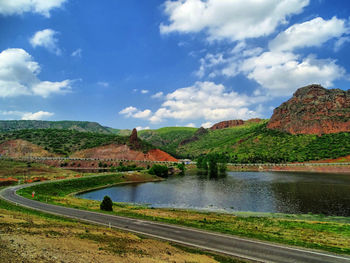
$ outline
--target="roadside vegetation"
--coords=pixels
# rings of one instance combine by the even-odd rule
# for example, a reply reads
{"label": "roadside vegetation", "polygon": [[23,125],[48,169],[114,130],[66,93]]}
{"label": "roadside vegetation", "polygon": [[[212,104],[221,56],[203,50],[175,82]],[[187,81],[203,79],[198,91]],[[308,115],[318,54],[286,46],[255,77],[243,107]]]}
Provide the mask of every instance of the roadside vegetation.
{"label": "roadside vegetation", "polygon": [[[246,214],[242,213],[232,214],[225,213],[203,212],[190,210],[170,209],[160,209],[144,206],[140,206],[122,203],[114,203],[113,208],[113,212],[107,212],[119,215],[157,221],[186,226],[229,234],[286,244],[324,250],[339,253],[350,254],[350,218],[328,217],[321,215],[297,215],[263,214],[253,213]],[[115,174],[86,178],[82,178],[34,186],[20,190],[19,193],[27,198],[31,198],[32,191],[36,192],[35,199],[41,201],[72,207],[94,211],[100,211],[100,201],[95,201],[76,198],[70,194],[76,192],[100,186],[122,182],[133,182],[139,175],[125,174]],[[142,180],[152,180],[152,178],[143,177]]]}

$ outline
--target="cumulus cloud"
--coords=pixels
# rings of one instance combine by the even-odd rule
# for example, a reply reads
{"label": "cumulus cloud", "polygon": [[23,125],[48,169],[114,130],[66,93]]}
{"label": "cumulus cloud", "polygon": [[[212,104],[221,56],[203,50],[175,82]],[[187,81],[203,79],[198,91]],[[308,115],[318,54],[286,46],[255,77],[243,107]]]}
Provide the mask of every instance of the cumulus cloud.
{"label": "cumulus cloud", "polygon": [[148,90],[142,89],[144,90],[141,90],[142,95],[143,94],[146,94],[150,91]]}
{"label": "cumulus cloud", "polygon": [[24,14],[22,13],[29,12],[38,13],[46,17],[50,17],[50,12],[52,9],[59,8],[68,0],[11,0],[5,1],[7,0],[3,1],[0,1],[0,14],[5,15]]}
{"label": "cumulus cloud", "polygon": [[276,51],[291,51],[297,48],[307,47],[320,46],[327,41],[333,38],[338,38],[347,33],[349,33],[349,28],[347,28],[346,21],[335,17],[329,20],[325,20],[321,17],[317,17],[309,21],[299,24],[295,24],[284,31],[278,34],[276,38],[269,42],[269,49]]}
{"label": "cumulus cloud", "polygon": [[45,98],[52,94],[61,94],[69,92],[71,89],[72,80],[65,80],[60,82],[42,81],[37,77],[41,69],[39,64],[33,60],[32,56],[22,49],[6,49],[0,53],[0,97],[13,97],[21,95],[37,95]]}
{"label": "cumulus cloud", "polygon": [[138,111],[131,116],[135,118],[145,119],[149,117],[152,113],[151,110],[147,109],[143,111]]}
{"label": "cumulus cloud", "polygon": [[345,73],[345,69],[338,65],[337,65],[335,60],[327,59],[318,59],[314,56],[309,56],[305,58],[300,58],[300,56],[290,52],[273,52],[269,51],[255,57],[252,57],[244,61],[240,69],[245,72],[250,80],[252,79],[259,83],[262,87],[268,91],[269,95],[274,96],[287,96],[294,92],[298,88],[313,83],[317,83],[327,87],[333,86],[333,82],[338,79],[344,77]]}
{"label": "cumulus cloud", "polygon": [[259,37],[268,35],[274,32],[277,26],[286,22],[286,19],[291,15],[300,13],[309,3],[309,0],[267,0],[263,1],[247,0],[209,0],[205,1],[201,0],[177,0],[175,1],[167,0],[164,5],[164,12],[168,17],[168,23],[162,23],[159,31],[163,34],[174,32],[187,33],[196,33],[205,30],[208,36],[209,40],[215,40],[228,39],[233,41]]}
{"label": "cumulus cloud", "polygon": [[44,30],[36,32],[32,38],[30,39],[30,43],[34,48],[37,47],[41,47],[45,48],[49,51],[57,55],[61,55],[61,51],[58,46],[58,40],[55,36],[59,33],[51,29],[44,29]]}
{"label": "cumulus cloud", "polygon": [[119,114],[124,115],[127,117],[133,116],[131,115],[137,111],[137,108],[132,106],[128,106],[130,107],[127,107],[120,111]]}
{"label": "cumulus cloud", "polygon": [[39,111],[34,113],[32,112],[13,111],[0,111],[1,115],[8,116],[14,116],[19,117],[23,120],[43,120],[48,118],[54,115],[54,113],[43,111]]}
{"label": "cumulus cloud", "polygon": [[259,98],[251,98],[233,91],[226,91],[226,89],[223,85],[210,82],[197,82],[192,86],[178,89],[173,92],[166,95],[160,108],[155,111],[154,113],[147,109],[143,111],[131,106],[124,109],[119,113],[129,117],[140,118],[148,120],[153,123],[161,122],[166,119],[187,120],[192,120],[203,119],[211,121],[224,120],[224,119],[233,118],[246,119],[257,116],[256,112],[249,109],[249,106],[255,103]]}

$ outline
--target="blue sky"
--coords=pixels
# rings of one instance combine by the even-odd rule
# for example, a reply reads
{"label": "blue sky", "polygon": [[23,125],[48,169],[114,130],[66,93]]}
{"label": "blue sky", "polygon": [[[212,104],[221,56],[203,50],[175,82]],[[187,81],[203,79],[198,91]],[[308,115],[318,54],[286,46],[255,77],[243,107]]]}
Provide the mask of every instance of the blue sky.
{"label": "blue sky", "polygon": [[323,0],[149,0],[106,0],[102,1],[54,0],[3,0],[0,4],[0,119],[77,120],[96,121],[104,125],[116,128],[157,128],[167,126],[209,126],[216,122],[230,119],[269,118],[274,108],[287,99],[300,87],[316,82],[328,88],[348,89],[350,66],[350,2],[342,0],[327,1]]}

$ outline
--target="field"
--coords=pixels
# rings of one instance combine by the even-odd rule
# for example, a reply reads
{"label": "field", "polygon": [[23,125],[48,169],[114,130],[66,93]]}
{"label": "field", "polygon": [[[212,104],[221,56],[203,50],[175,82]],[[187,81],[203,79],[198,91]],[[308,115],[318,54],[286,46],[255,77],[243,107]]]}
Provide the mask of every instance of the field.
{"label": "field", "polygon": [[[138,206],[121,203],[114,205],[114,213],[118,215],[157,221],[187,226],[262,240],[324,250],[339,253],[350,254],[350,220],[347,218],[331,217],[327,217],[320,215],[287,215],[267,214],[263,215],[259,214],[225,214],[209,212],[201,212],[188,210],[166,209],[157,209],[150,207]],[[81,178],[73,180],[35,186],[21,190],[19,194],[30,198],[32,190],[39,194],[35,198],[41,201],[46,201],[55,204],[96,211],[99,211],[99,202],[76,198],[68,194],[92,187],[89,180],[95,184],[98,180],[94,178]],[[108,184],[120,181],[132,181],[133,179],[121,174],[99,177]]]}

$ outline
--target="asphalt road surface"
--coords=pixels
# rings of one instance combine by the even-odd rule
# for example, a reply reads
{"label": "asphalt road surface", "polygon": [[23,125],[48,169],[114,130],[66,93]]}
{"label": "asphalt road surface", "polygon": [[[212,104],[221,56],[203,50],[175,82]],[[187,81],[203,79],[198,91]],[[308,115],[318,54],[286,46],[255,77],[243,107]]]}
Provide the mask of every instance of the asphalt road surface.
{"label": "asphalt road surface", "polygon": [[135,219],[104,214],[48,204],[24,198],[16,194],[16,190],[27,186],[18,186],[7,188],[0,192],[0,196],[4,199],[26,207],[54,214],[89,222],[108,226],[159,239],[208,250],[259,262],[272,262],[289,263],[293,262],[312,263],[322,263],[345,262],[350,263],[350,257],[323,252],[273,244],[265,242],[246,239],[228,235],[199,230],[186,227]]}

